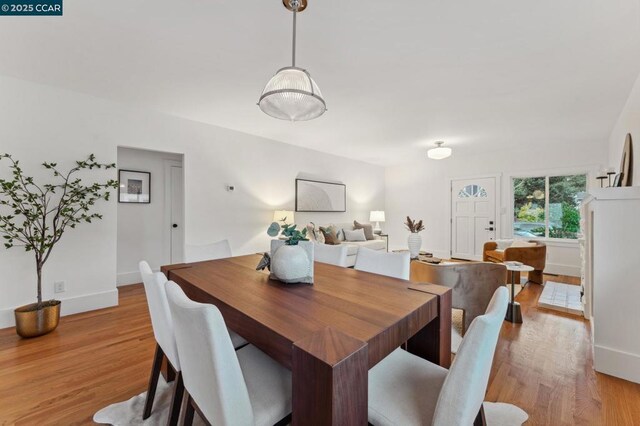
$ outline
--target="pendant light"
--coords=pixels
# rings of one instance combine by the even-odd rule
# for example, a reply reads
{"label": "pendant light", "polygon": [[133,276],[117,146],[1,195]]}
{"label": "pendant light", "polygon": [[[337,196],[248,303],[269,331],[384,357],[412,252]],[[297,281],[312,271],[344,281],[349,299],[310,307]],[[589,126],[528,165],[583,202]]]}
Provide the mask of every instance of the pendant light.
{"label": "pendant light", "polygon": [[429,159],[439,160],[444,159],[450,157],[452,153],[452,149],[447,147],[441,147],[445,142],[439,141],[435,142],[436,148],[431,148],[433,149],[428,150],[427,155]]}
{"label": "pendant light", "polygon": [[322,115],[326,110],[326,104],[317,85],[306,70],[296,66],[296,14],[307,8],[307,0],[283,0],[283,5],[293,13],[292,66],[280,69],[270,80],[265,87],[259,100],[258,105],[263,112],[275,118],[293,121],[305,121],[314,119]]}

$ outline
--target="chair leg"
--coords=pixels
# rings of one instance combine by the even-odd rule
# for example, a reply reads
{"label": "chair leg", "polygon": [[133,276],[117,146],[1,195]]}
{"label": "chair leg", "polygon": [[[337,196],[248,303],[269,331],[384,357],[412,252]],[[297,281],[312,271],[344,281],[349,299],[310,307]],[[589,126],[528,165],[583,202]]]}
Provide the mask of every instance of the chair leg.
{"label": "chair leg", "polygon": [[185,411],[183,421],[183,426],[192,426],[195,410],[191,396],[190,396],[186,390],[185,391],[186,402],[185,405]]}
{"label": "chair leg", "polygon": [[163,363],[161,371],[164,378],[167,383],[170,383],[174,381],[176,377],[177,373],[169,361],[165,356],[165,359]]}
{"label": "chair leg", "polygon": [[184,384],[181,372],[178,372],[174,389],[172,399],[169,416],[167,424],[169,426],[177,426],[181,409],[184,391]]}
{"label": "chair leg", "polygon": [[156,349],[150,377],[148,387],[144,410],[143,415],[143,420],[146,420],[151,414],[153,404],[161,368],[163,359],[164,359],[164,354],[159,344],[156,344]]}
{"label": "chair leg", "polygon": [[481,407],[475,420],[474,421],[473,426],[487,426],[486,420],[484,412],[484,407],[482,404]]}

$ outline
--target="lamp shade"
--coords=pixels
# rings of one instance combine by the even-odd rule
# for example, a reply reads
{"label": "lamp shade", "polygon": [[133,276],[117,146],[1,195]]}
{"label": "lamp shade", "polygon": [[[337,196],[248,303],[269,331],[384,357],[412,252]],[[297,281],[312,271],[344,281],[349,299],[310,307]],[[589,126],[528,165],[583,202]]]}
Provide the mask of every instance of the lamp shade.
{"label": "lamp shade", "polygon": [[427,155],[429,159],[439,160],[447,158],[452,155],[452,149],[447,147],[442,147],[444,142],[435,142],[437,147],[432,149],[428,150]]}
{"label": "lamp shade", "polygon": [[326,111],[326,105],[319,88],[306,70],[295,67],[286,67],[278,71],[266,85],[260,98],[258,104],[263,112],[275,118],[293,121],[307,121],[318,117]]}
{"label": "lamp shade", "polygon": [[278,210],[274,212],[273,221],[282,224],[287,225],[291,225],[295,223],[294,214],[294,213],[295,212],[291,211]]}
{"label": "lamp shade", "polygon": [[385,212],[383,211],[371,211],[370,214],[370,219],[368,219],[372,222],[384,222],[385,220]]}

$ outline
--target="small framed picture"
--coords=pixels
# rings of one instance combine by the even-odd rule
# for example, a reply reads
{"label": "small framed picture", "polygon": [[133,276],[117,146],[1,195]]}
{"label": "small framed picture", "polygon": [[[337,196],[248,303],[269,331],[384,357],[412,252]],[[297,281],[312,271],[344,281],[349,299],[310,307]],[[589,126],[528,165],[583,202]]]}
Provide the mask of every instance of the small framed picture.
{"label": "small framed picture", "polygon": [[619,173],[614,177],[613,187],[621,187],[622,185],[622,180],[624,176],[624,173]]}
{"label": "small framed picture", "polygon": [[150,184],[151,176],[150,172],[145,172],[119,169],[119,174],[118,201],[121,203],[135,203],[150,204]]}

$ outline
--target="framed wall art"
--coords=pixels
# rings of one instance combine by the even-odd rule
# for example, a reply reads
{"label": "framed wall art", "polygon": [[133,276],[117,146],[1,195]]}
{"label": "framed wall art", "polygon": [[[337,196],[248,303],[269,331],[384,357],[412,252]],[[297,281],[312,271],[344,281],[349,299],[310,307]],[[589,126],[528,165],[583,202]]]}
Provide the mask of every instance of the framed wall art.
{"label": "framed wall art", "polygon": [[326,182],[302,179],[296,179],[296,212],[346,212],[346,185],[337,183]]}
{"label": "framed wall art", "polygon": [[150,186],[151,176],[150,172],[146,172],[120,169],[118,177],[119,184],[118,191],[118,201],[121,203],[127,203],[150,204]]}

